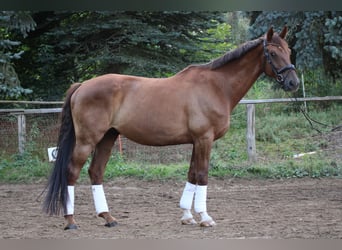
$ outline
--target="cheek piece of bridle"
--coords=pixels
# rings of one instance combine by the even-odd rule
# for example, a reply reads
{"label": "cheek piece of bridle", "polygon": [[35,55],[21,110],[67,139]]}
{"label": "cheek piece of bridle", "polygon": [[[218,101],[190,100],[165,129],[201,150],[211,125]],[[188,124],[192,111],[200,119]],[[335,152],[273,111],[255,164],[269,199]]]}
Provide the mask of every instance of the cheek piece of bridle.
{"label": "cheek piece of bridle", "polygon": [[271,59],[270,56],[269,52],[267,48],[267,45],[273,45],[277,46],[279,45],[271,44],[272,43],[267,44],[266,38],[265,40],[264,38],[263,45],[264,53],[266,60],[270,65],[272,69],[272,70],[276,76],[276,81],[283,86],[284,86],[285,78],[286,80],[287,75],[284,77],[283,73],[289,70],[296,70],[294,65],[292,64],[287,65],[279,69],[276,68]]}

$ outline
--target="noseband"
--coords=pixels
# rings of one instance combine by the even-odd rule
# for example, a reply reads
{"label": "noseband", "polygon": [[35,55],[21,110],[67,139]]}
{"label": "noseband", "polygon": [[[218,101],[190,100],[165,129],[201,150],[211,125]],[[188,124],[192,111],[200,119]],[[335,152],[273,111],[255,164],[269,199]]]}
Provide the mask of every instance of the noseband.
{"label": "noseband", "polygon": [[292,64],[287,65],[279,69],[276,68],[272,61],[270,57],[269,50],[268,52],[267,46],[270,45],[279,46],[271,43],[268,44],[266,40],[267,39],[264,39],[263,44],[264,54],[267,61],[270,65],[272,69],[272,70],[276,76],[276,80],[279,84],[284,85],[285,80],[287,76],[286,74],[285,78],[283,74],[285,71],[292,70],[296,70],[294,65]]}

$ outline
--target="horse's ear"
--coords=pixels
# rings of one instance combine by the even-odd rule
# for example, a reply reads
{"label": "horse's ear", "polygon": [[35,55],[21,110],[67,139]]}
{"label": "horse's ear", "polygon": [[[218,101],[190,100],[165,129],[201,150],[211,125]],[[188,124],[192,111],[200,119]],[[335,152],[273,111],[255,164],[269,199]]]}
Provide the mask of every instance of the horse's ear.
{"label": "horse's ear", "polygon": [[274,33],[273,28],[274,27],[270,27],[270,28],[267,33],[266,36],[268,42],[270,42],[272,39]]}
{"label": "horse's ear", "polygon": [[286,35],[288,31],[287,25],[286,27],[285,25],[279,36],[283,39],[285,39]]}

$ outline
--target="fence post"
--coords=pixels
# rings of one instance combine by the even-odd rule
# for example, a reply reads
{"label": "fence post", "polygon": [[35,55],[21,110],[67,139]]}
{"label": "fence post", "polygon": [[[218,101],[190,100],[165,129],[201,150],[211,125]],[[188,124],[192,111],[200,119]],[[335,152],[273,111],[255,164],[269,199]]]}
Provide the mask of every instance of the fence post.
{"label": "fence post", "polygon": [[20,154],[23,154],[25,150],[26,134],[26,119],[24,114],[20,114],[17,116],[18,124],[18,149]]}
{"label": "fence post", "polygon": [[256,152],[255,133],[255,104],[247,104],[247,131],[246,135],[247,139],[247,148],[248,158],[250,162],[255,162],[257,158],[256,156]]}

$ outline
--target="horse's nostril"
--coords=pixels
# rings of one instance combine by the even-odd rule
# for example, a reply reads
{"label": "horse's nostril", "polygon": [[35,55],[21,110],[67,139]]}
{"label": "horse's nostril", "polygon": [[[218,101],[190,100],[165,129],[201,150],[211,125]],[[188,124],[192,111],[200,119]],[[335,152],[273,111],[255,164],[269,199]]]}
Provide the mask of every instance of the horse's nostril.
{"label": "horse's nostril", "polygon": [[285,84],[284,89],[287,91],[295,91],[297,90],[299,85],[299,81],[293,80],[294,79],[290,80],[290,78]]}

